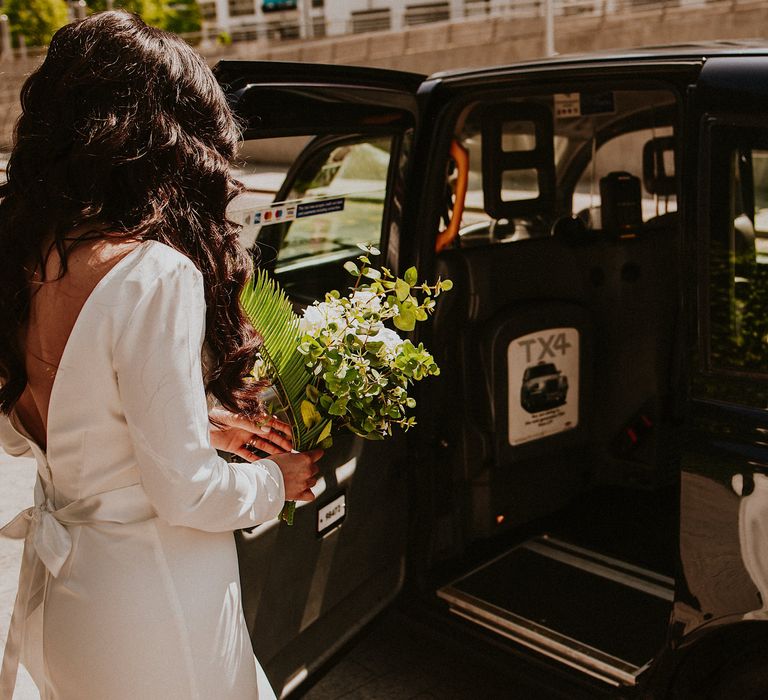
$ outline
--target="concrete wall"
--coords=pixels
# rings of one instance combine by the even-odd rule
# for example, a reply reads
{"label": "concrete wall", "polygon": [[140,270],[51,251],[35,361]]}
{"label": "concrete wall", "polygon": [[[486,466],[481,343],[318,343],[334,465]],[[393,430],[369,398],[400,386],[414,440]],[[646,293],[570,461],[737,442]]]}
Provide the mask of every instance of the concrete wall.
{"label": "concrete wall", "polygon": [[[469,19],[459,22],[441,22],[413,27],[397,32],[384,32],[331,38],[306,42],[268,44],[261,42],[233,44],[229,47],[200,49],[212,64],[222,58],[255,59],[377,66],[426,73],[456,68],[496,65],[543,56],[545,51],[543,18],[490,16]],[[768,36],[768,4],[762,0],[716,0],[694,5],[671,2],[661,3],[651,10],[556,17],[555,26],[555,47],[560,54],[615,48],[700,41],[714,39],[744,39]],[[24,76],[37,65],[39,58],[0,62],[0,149],[10,143],[13,122],[18,112],[18,94]],[[596,8],[606,6],[596,1]]]}
{"label": "concrete wall", "polygon": [[0,59],[0,151],[6,151],[12,139],[13,129],[20,110],[19,97],[21,87],[28,74],[40,64],[42,58],[34,58]]}
{"label": "concrete wall", "polygon": [[[497,65],[541,56],[545,54],[544,18],[498,17],[468,18],[460,22],[443,22],[412,27],[400,32],[384,32],[260,48],[231,47],[228,56],[276,60],[344,63],[392,68],[427,73],[456,68]],[[573,53],[615,48],[701,41],[715,39],[752,39],[768,36],[768,3],[761,0],[717,0],[704,4],[667,7],[660,3],[657,9],[610,14],[578,15],[557,17],[555,24],[555,45],[558,53]]]}

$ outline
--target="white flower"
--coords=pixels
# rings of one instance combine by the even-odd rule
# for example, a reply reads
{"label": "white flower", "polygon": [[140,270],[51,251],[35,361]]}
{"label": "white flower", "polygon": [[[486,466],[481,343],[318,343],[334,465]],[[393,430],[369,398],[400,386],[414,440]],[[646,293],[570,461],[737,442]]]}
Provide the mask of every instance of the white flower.
{"label": "white flower", "polygon": [[303,316],[300,320],[299,329],[302,334],[308,334],[316,338],[323,329],[327,329],[330,324],[334,323],[341,328],[344,324],[344,310],[338,304],[330,304],[326,302],[317,302],[305,308]]}
{"label": "white flower", "polygon": [[381,300],[379,296],[373,292],[364,290],[363,291],[355,291],[351,298],[356,307],[366,307],[367,310],[377,313],[381,311]]}
{"label": "white flower", "polygon": [[382,342],[387,351],[388,355],[393,356],[396,354],[399,347],[404,342],[397,332],[391,329],[383,327],[374,335],[369,337],[367,341],[376,342]]}

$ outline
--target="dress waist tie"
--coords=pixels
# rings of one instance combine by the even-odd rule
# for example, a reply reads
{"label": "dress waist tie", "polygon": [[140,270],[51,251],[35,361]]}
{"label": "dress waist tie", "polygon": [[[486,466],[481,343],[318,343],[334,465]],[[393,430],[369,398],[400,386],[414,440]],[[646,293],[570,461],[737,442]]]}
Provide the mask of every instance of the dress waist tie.
{"label": "dress waist tie", "polygon": [[140,484],[129,485],[78,499],[57,510],[46,494],[39,476],[35,488],[35,505],[22,511],[12,520],[0,529],[0,536],[24,540],[24,545],[17,594],[7,637],[0,675],[0,700],[12,700],[21,650],[24,644],[26,621],[43,601],[48,574],[58,576],[72,549],[72,542],[68,525],[125,524],[137,523],[154,518],[156,514]]}

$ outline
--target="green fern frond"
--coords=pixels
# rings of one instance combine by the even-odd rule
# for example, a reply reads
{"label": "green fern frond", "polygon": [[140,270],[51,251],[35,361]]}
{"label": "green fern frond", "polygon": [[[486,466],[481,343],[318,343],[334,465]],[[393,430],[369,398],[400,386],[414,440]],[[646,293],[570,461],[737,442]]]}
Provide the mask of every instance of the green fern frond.
{"label": "green fern frond", "polygon": [[306,395],[306,386],[312,382],[312,376],[305,366],[305,357],[297,351],[300,343],[299,317],[294,312],[290,301],[284,291],[265,271],[260,270],[255,280],[251,279],[244,287],[241,298],[243,309],[262,338],[261,355],[268,368],[268,374],[282,406],[286,412],[292,429],[294,449],[301,451],[314,447],[326,422],[307,428],[301,416],[301,404]]}

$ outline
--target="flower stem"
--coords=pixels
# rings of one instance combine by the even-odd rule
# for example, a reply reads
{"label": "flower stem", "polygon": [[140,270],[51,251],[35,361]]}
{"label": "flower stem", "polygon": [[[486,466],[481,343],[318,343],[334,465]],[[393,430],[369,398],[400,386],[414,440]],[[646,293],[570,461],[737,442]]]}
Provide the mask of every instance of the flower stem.
{"label": "flower stem", "polygon": [[286,501],[279,515],[279,520],[286,522],[288,526],[293,525],[295,512],[296,508],[296,501]]}

